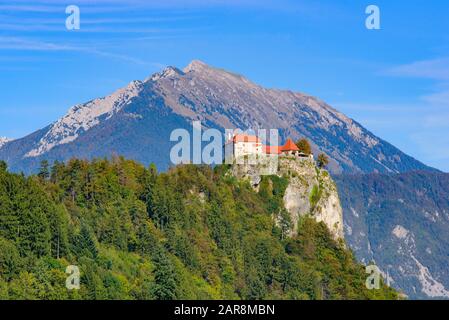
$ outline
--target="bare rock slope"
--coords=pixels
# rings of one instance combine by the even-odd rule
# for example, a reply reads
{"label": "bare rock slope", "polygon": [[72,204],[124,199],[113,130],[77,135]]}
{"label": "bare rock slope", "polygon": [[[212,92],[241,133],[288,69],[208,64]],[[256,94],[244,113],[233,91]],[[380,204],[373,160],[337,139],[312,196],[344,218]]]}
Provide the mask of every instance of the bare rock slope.
{"label": "bare rock slope", "polygon": [[278,158],[277,167],[270,172],[266,172],[260,165],[239,164],[234,164],[232,172],[238,178],[248,179],[256,189],[262,179],[261,172],[279,176],[288,180],[283,199],[285,209],[290,213],[292,224],[292,235],[297,232],[299,216],[309,215],[317,221],[325,223],[333,235],[337,239],[344,239],[343,226],[343,213],[338,194],[337,188],[328,171],[318,168],[313,160],[308,158],[304,159],[293,157],[282,156]]}

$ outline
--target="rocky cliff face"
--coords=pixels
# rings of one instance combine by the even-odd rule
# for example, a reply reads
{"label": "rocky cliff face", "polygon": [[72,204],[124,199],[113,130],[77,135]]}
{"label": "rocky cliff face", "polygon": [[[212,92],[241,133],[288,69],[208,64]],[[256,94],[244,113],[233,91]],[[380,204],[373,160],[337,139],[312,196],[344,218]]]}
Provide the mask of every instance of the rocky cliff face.
{"label": "rocky cliff face", "polygon": [[299,161],[292,158],[281,158],[279,169],[279,175],[288,176],[290,182],[286,190],[284,197],[284,206],[289,211],[294,222],[294,231],[296,231],[298,218],[299,216],[309,214],[315,218],[318,222],[324,222],[336,238],[344,238],[343,227],[343,214],[336,186],[329,174],[326,170],[321,170],[316,167],[313,161]]}
{"label": "rocky cliff face", "polygon": [[[327,171],[317,168],[314,161],[309,158],[302,158],[282,156],[278,158],[278,165],[274,166],[272,162],[269,167],[266,163],[255,165],[244,164],[242,165],[233,165],[233,174],[238,177],[248,179],[256,189],[261,181],[261,174],[270,174],[280,176],[288,179],[288,185],[285,191],[283,199],[285,208],[290,214],[291,220],[293,224],[292,235],[297,232],[298,221],[300,216],[309,215],[313,217],[319,222],[325,223],[336,239],[344,239],[343,224],[343,214],[339,199],[336,185]],[[271,171],[267,173],[267,168]]]}

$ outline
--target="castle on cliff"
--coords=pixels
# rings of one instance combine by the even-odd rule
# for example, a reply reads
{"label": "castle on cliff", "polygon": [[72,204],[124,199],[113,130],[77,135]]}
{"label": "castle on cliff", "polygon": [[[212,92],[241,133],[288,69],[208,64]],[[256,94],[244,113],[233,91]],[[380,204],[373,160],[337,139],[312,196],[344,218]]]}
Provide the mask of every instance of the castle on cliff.
{"label": "castle on cliff", "polygon": [[300,158],[309,158],[313,160],[313,154],[309,155],[301,152],[292,139],[288,138],[284,145],[280,146],[273,146],[265,145],[260,138],[254,135],[242,134],[238,134],[228,137],[224,147],[224,152],[226,163],[232,163],[233,160],[256,155],[257,156],[292,156]]}

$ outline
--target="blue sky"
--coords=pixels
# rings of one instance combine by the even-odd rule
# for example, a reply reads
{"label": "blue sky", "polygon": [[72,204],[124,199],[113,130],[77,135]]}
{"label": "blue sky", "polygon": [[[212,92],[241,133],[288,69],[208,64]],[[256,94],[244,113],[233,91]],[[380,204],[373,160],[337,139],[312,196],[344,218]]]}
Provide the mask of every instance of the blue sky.
{"label": "blue sky", "polygon": [[[137,0],[62,1],[42,0],[0,1],[0,136],[19,138],[49,124],[65,113],[70,106],[107,94],[135,79],[144,79],[168,64],[183,68],[194,58],[239,73],[264,86],[300,91],[319,97],[362,124],[377,135],[427,164],[449,172],[449,1],[389,0],[294,0],[215,0],[167,1]],[[366,30],[365,25],[365,8],[371,4],[378,5],[381,13],[381,30]],[[78,5],[81,12],[81,30],[66,31],[66,5]]]}

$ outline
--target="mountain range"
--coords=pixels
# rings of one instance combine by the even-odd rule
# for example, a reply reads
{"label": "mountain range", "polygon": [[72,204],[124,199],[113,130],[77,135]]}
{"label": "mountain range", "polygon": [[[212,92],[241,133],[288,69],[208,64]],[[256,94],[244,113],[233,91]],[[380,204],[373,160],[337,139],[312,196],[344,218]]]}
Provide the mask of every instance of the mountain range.
{"label": "mountain range", "polygon": [[201,121],[204,128],[229,129],[279,129],[281,139],[306,137],[311,143],[314,153],[323,152],[330,156],[329,170],[336,178],[344,212],[345,238],[360,260],[366,263],[374,260],[390,278],[392,285],[406,293],[410,298],[426,298],[447,297],[449,261],[448,249],[449,211],[447,175],[426,165],[406,154],[319,99],[309,95],[286,90],[268,89],[254,83],[240,75],[210,66],[200,61],[193,61],[183,69],[168,67],[142,81],[134,81],[110,95],[71,107],[66,115],[46,127],[20,139],[12,140],[0,139],[0,158],[8,163],[10,170],[29,174],[37,171],[42,160],[63,161],[76,157],[89,159],[117,155],[136,160],[146,165],[154,162],[162,171],[170,167],[169,157],[171,146],[170,135],[173,130],[180,128],[192,131],[192,121]]}
{"label": "mountain range", "polygon": [[63,117],[52,124],[23,138],[9,142],[0,147],[0,158],[6,160],[12,170],[29,173],[37,170],[40,160],[44,158],[50,160],[65,160],[75,157],[87,158],[109,156],[113,152],[146,164],[153,163],[164,170],[169,166],[170,132],[177,128],[191,129],[191,121],[198,120],[207,128],[230,129],[279,129],[281,139],[307,137],[313,144],[313,150],[327,153],[331,159],[329,167],[333,173],[398,173],[413,170],[435,170],[405,154],[390,144],[377,137],[359,124],[320,100],[308,95],[284,90],[266,89],[239,75],[209,66],[201,61],[192,61],[183,71],[171,66],[143,81],[135,81],[108,96],[74,106]]}

